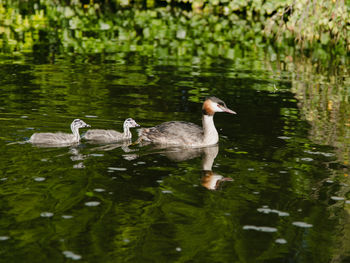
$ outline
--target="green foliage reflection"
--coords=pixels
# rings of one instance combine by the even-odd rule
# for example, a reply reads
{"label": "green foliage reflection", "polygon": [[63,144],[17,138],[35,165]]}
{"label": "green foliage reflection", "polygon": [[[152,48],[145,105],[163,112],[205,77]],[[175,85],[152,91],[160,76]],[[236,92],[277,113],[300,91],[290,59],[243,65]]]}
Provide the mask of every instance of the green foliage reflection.
{"label": "green foliage reflection", "polygon": [[[286,57],[299,50],[311,51],[314,56],[325,61],[332,55],[346,55],[350,48],[350,25],[349,3],[340,0],[332,1],[327,0],[317,1],[306,0],[290,1],[247,1],[235,0],[231,1],[221,0],[211,1],[196,0],[188,2],[180,0],[174,1],[165,7],[157,7],[164,2],[147,1],[147,9],[142,8],[139,2],[120,1],[80,3],[75,1],[68,5],[63,1],[29,1],[25,4],[11,1],[0,1],[0,32],[1,36],[0,47],[3,52],[42,50],[49,52],[59,51],[80,53],[123,52],[136,51],[148,56],[154,56],[160,58],[176,57],[187,58],[198,57],[205,60],[214,57],[233,59],[242,56],[243,50],[255,54],[267,49],[270,52],[276,48]],[[172,8],[182,3],[190,8]]]}

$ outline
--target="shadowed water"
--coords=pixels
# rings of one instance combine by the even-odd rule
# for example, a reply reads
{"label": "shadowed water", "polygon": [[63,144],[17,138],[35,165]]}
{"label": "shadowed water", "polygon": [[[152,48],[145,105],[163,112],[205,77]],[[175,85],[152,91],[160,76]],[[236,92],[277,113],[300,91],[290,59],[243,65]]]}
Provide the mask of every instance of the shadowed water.
{"label": "shadowed water", "polygon": [[[298,100],[300,89],[296,90],[304,78],[299,78],[297,84],[292,71],[274,68],[265,71],[248,59],[240,66],[221,61],[205,67],[195,63],[181,63],[158,61],[131,54],[123,60],[112,56],[103,58],[56,58],[51,64],[31,56],[4,59],[0,64],[0,150],[0,213],[0,254],[3,262],[66,262],[72,260],[89,262],[340,262],[349,256],[347,229],[349,207],[347,177],[347,164],[341,147],[313,139],[311,131],[317,129],[304,116],[305,109],[299,106],[307,101]],[[96,129],[114,129],[121,132],[124,119],[131,117],[144,128],[171,120],[182,120],[201,124],[201,109],[203,97],[214,94],[238,114],[234,116],[223,113],[215,114],[215,121],[220,137],[219,145],[204,148],[186,149],[135,145],[136,130],[132,129],[133,141],[109,144],[94,144],[83,140],[80,144],[62,147],[39,147],[25,142],[35,132],[70,132],[69,126],[73,119],[80,118]]]}

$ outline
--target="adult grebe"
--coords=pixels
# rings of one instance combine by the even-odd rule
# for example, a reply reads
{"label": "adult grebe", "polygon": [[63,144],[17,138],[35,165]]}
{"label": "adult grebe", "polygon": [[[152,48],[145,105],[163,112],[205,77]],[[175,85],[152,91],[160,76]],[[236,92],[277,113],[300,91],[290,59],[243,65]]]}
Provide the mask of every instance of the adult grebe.
{"label": "adult grebe", "polygon": [[235,112],[229,109],[223,101],[215,97],[207,97],[203,104],[202,111],[202,124],[203,128],[195,124],[181,121],[172,121],[163,123],[154,127],[140,129],[138,132],[139,136],[138,143],[147,142],[164,145],[173,145],[197,147],[216,144],[218,142],[219,138],[213,119],[215,112],[226,112],[232,114],[236,114]]}
{"label": "adult grebe", "polygon": [[139,127],[140,125],[136,123],[136,121],[131,118],[129,118],[124,121],[123,128],[123,133],[118,132],[114,130],[93,129],[88,130],[83,137],[83,138],[87,140],[91,140],[101,142],[111,142],[129,140],[131,139],[132,135],[130,131],[130,128],[135,127]]}
{"label": "adult grebe", "polygon": [[83,121],[79,119],[75,119],[71,124],[71,126],[72,134],[64,133],[60,132],[54,133],[35,133],[30,137],[29,142],[33,143],[34,144],[38,144],[51,146],[58,145],[65,145],[69,144],[78,143],[80,140],[79,128],[89,127],[91,126],[87,124]]}

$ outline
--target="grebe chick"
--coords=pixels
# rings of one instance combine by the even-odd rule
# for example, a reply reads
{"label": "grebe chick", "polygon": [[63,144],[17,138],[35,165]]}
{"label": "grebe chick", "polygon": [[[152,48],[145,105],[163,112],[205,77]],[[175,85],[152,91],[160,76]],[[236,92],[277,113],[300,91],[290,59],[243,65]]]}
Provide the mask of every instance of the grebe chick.
{"label": "grebe chick", "polygon": [[215,97],[207,97],[203,104],[202,111],[202,127],[192,123],[180,121],[172,121],[163,123],[154,127],[141,129],[138,131],[139,135],[138,143],[147,142],[164,145],[172,145],[185,146],[198,147],[212,145],[218,143],[219,137],[213,119],[215,112],[226,112],[232,114],[236,114],[235,112],[229,109],[223,101]]}
{"label": "grebe chick", "polygon": [[87,124],[83,121],[79,119],[75,119],[71,124],[71,126],[72,134],[59,132],[55,133],[35,133],[30,137],[29,142],[34,143],[32,144],[53,145],[67,145],[75,143],[78,143],[80,140],[79,128],[89,127],[91,126]]}
{"label": "grebe chick", "polygon": [[93,129],[88,130],[83,137],[83,138],[87,140],[91,140],[101,142],[114,142],[119,141],[130,140],[132,136],[131,131],[130,133],[130,128],[137,127],[141,126],[140,125],[136,123],[136,121],[131,118],[129,118],[124,121],[123,128],[123,133],[118,132],[114,130]]}

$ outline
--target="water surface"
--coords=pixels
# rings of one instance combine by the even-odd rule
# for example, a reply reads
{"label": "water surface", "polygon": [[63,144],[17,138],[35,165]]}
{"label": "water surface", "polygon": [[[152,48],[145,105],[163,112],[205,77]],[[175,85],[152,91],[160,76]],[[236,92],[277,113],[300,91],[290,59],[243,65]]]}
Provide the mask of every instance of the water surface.
{"label": "water surface", "polygon": [[[307,118],[311,107],[306,108],[309,96],[301,97],[299,85],[311,85],[305,75],[295,79],[296,70],[283,69],[273,66],[264,68],[248,58],[242,65],[219,60],[211,65],[202,65],[196,62],[159,61],[134,54],[122,58],[113,55],[102,57],[58,57],[50,60],[32,55],[2,58],[0,65],[0,150],[0,197],[0,226],[1,258],[7,262],[66,262],[72,260],[87,262],[340,262],[348,260],[348,202],[347,167],[344,148],[322,141],[322,134],[315,139],[311,131],[321,128]],[[214,95],[222,99],[238,115],[216,114],[215,123],[220,135],[220,143],[216,146],[199,149],[159,149],[149,146],[120,144],[99,145],[85,142],[67,147],[39,147],[24,142],[35,132],[68,131],[72,119],[80,118],[95,128],[122,130],[122,122],[130,116],[145,128],[170,120],[183,120],[201,124],[201,106],[204,96]],[[133,141],[138,136],[133,129]]]}

